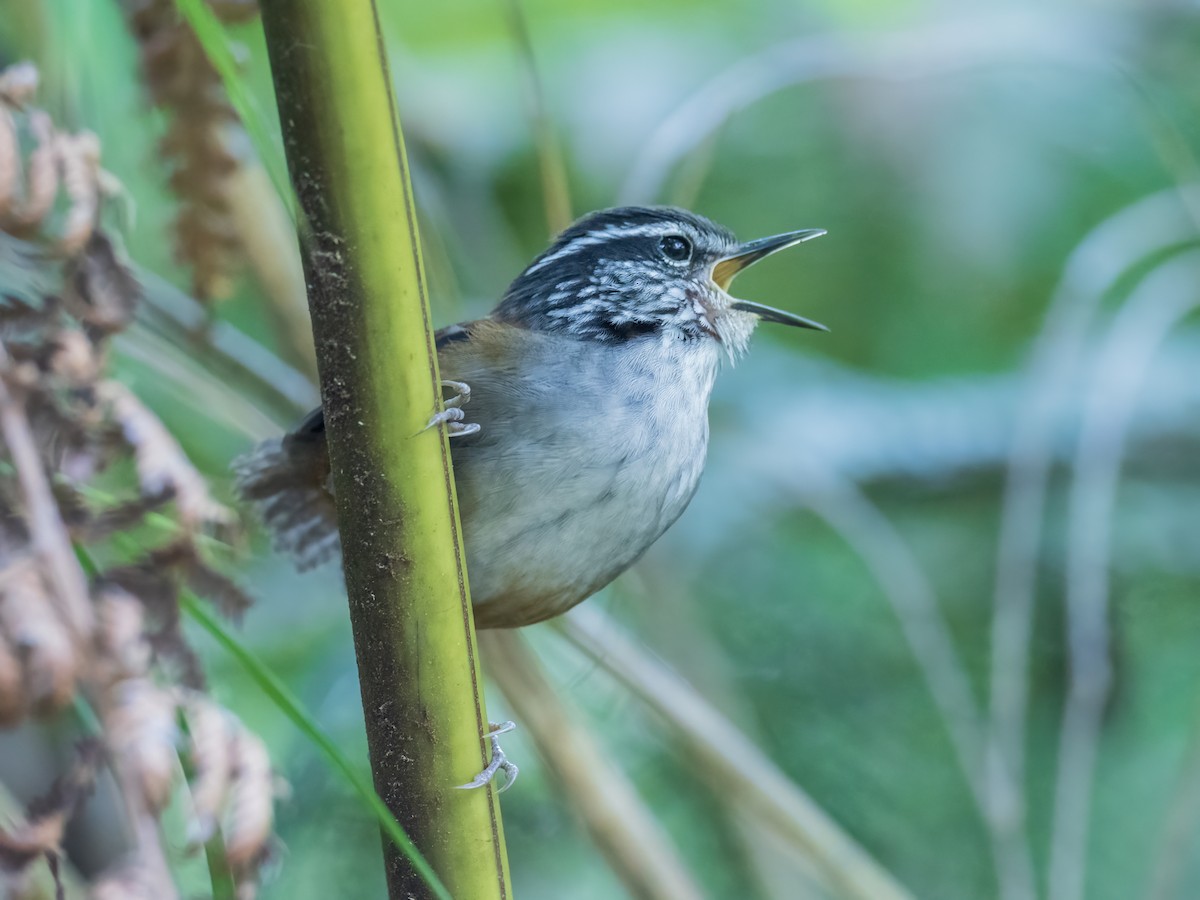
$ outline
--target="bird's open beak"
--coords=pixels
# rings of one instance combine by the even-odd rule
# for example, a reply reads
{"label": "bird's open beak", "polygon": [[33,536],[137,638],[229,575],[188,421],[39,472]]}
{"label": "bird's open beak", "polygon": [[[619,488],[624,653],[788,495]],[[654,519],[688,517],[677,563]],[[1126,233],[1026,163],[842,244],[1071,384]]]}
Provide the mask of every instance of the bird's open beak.
{"label": "bird's open beak", "polygon": [[[779,251],[827,234],[824,229],[805,229],[759,239],[742,244],[733,254],[717,262],[713,268],[712,281],[725,292],[736,275],[744,269],[764,258]],[[749,301],[734,299],[731,304],[732,308],[759,316],[762,320],[817,330],[828,331],[826,327],[812,320],[784,311]]]}

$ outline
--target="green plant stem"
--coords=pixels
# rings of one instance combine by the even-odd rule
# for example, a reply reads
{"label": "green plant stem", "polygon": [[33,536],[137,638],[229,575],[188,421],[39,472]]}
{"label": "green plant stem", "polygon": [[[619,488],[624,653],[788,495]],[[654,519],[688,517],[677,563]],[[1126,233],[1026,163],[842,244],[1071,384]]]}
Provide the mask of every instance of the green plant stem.
{"label": "green plant stem", "polygon": [[[322,389],[323,405],[368,742],[376,789],[455,897],[489,900],[511,896],[496,789],[456,791],[487,764],[486,715],[445,429],[425,429],[431,414],[440,407],[441,390],[407,165],[374,5],[368,0],[265,0],[261,7],[289,169],[308,227],[302,248]],[[385,853],[391,897],[426,896],[426,884],[389,844]]]}
{"label": "green plant stem", "polygon": [[229,866],[223,838],[219,830],[205,843],[204,848],[211,883],[212,900],[236,900],[236,884],[231,870]]}

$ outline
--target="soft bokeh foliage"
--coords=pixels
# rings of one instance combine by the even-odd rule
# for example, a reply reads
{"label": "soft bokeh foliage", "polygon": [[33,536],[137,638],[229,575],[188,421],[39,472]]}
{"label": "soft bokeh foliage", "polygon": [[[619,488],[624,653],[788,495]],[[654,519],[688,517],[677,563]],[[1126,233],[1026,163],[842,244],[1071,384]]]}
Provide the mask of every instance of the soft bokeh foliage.
{"label": "soft bokeh foliage", "polygon": [[[1102,430],[1108,406],[1093,392],[1137,356],[1133,346],[1097,356],[1124,304],[1193,290],[1196,204],[1157,207],[1096,245],[1087,236],[1131,205],[1196,177],[1200,21],[1189,4],[975,4],[957,9],[934,3],[553,3],[523,4],[550,123],[563,145],[575,213],[623,200],[682,203],[750,237],[817,225],[830,235],[768,262],[737,282],[738,293],[826,322],[831,336],[761,329],[747,360],[721,377],[713,405],[709,470],[692,508],[634,572],[592,601],[623,621],[754,737],[773,760],[920,898],[998,897],[997,872],[983,817],[926,674],[948,671],[908,641],[889,596],[932,598],[962,663],[969,703],[990,709],[993,605],[1008,453],[1020,422],[1052,386],[1024,379],[1070,259],[1077,265],[1067,293],[1096,282],[1103,290],[1077,360],[1065,351],[1065,403],[1048,418],[1053,463],[1037,562],[1024,773],[1028,845],[1040,890],[1054,865],[1082,867],[1088,898],[1185,897],[1200,893],[1200,652],[1197,430],[1200,382],[1194,321],[1167,337],[1131,402],[1127,456],[1112,511],[1092,517],[1078,459],[1082,411]],[[398,101],[413,167],[437,323],[481,315],[548,238],[536,139],[506,2],[462,0],[449,4],[382,3]],[[93,129],[130,199],[125,243],[137,264],[186,289],[193,275],[175,263],[167,235],[177,212],[156,147],[169,123],[146,105],[134,45],[112,0],[0,3],[0,63],[30,56],[42,66],[44,103],[70,125]],[[638,701],[542,625],[529,634],[552,674],[661,819],[711,896],[794,897],[796,860],[736,819]],[[377,896],[383,888],[377,827],[279,711],[215,645],[198,636],[216,697],[263,737],[292,792],[276,813],[285,853],[263,897]],[[259,598],[243,625],[245,637],[366,769],[356,674],[338,573],[298,576],[257,537],[247,551],[241,576]],[[1082,858],[1054,835],[1062,719],[1069,674],[1064,605],[1092,526],[1099,526],[1111,630],[1112,691],[1104,697]],[[163,344],[130,339],[117,373],[158,414],[226,497],[229,459],[296,413],[278,398],[220,399],[246,390]],[[578,827],[519,730],[505,745],[525,774],[503,801],[515,892],[525,899],[622,897],[622,887]],[[246,272],[214,313],[301,365],[256,277]],[[245,82],[271,135],[278,135],[261,35],[253,23],[232,27]],[[931,612],[908,606],[919,632]]]}

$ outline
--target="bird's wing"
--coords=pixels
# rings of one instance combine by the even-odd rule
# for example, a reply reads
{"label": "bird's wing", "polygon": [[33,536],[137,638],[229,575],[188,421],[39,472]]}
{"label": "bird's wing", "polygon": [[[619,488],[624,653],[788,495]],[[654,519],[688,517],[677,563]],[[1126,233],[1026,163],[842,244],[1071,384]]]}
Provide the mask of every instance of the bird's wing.
{"label": "bird's wing", "polygon": [[435,344],[438,351],[455,342],[466,341],[470,339],[470,326],[474,323],[459,323],[442,328],[435,332]]}
{"label": "bird's wing", "polygon": [[324,412],[322,407],[317,407],[306,416],[289,434],[289,438],[324,438],[325,427]]}

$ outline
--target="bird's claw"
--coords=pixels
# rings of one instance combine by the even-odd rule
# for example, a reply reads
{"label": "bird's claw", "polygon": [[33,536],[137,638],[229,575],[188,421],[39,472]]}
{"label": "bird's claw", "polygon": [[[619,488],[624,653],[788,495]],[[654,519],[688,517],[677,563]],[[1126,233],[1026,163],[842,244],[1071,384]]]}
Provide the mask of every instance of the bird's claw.
{"label": "bird's claw", "polygon": [[489,731],[483,735],[491,741],[491,759],[486,768],[476,775],[471,782],[456,786],[460,789],[472,789],[486,786],[492,782],[498,772],[503,771],[505,778],[504,785],[498,788],[498,792],[502,793],[510,788],[519,775],[519,767],[507,758],[499,743],[499,736],[514,730],[516,726],[514,722],[508,721],[498,724],[489,723]]}
{"label": "bird's claw", "polygon": [[455,396],[443,403],[446,408],[456,408],[464,406],[470,401],[471,393],[471,388],[467,383],[453,380],[441,380],[441,386],[450,388],[455,392]]}
{"label": "bird's claw", "polygon": [[444,402],[444,409],[434,414],[423,430],[428,430],[440,424],[445,424],[450,438],[467,436],[481,431],[479,424],[464,422],[465,415],[461,407],[470,401],[471,389],[467,383],[444,379],[440,384],[455,391],[455,396]]}
{"label": "bird's claw", "polygon": [[440,424],[445,424],[447,429],[447,435],[451,438],[464,436],[476,433],[480,430],[480,425],[476,423],[468,423],[464,421],[465,415],[462,409],[457,407],[449,407],[433,415],[423,430],[428,430]]}

